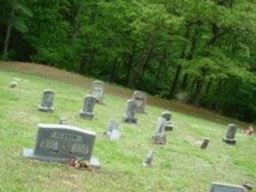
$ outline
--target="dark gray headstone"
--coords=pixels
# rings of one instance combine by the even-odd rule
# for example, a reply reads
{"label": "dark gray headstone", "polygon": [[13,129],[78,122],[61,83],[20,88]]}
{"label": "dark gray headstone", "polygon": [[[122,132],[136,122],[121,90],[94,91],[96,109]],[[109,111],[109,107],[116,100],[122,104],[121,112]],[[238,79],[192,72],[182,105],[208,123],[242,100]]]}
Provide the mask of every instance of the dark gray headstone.
{"label": "dark gray headstone", "polygon": [[155,151],[154,150],[150,150],[147,154],[144,160],[142,165],[146,167],[152,166],[152,162],[154,158],[155,154]]}
{"label": "dark gray headstone", "polygon": [[172,117],[171,112],[169,111],[164,111],[161,115],[161,117],[165,118],[167,122],[166,123],[165,129],[166,131],[170,131],[174,129],[174,125],[171,119]]}
{"label": "dark gray headstone", "polygon": [[90,94],[96,98],[97,100],[97,102],[103,103],[104,91],[104,83],[102,81],[96,80],[97,81],[93,81],[91,85],[90,92]]}
{"label": "dark gray headstone", "polygon": [[112,141],[116,140],[120,140],[119,139],[121,135],[119,128],[119,127],[118,123],[113,120],[110,119],[108,123],[106,132],[104,132],[105,136],[107,136],[107,138],[108,138]]}
{"label": "dark gray headstone", "polygon": [[205,138],[202,143],[201,145],[201,149],[206,149],[210,141],[208,138]]}
{"label": "dark gray headstone", "polygon": [[84,118],[92,119],[94,117],[94,113],[93,110],[96,102],[96,98],[95,97],[91,95],[87,95],[86,97],[85,95],[83,107],[80,111],[80,116]]}
{"label": "dark gray headstone", "polygon": [[156,129],[156,133],[155,133],[153,137],[152,135],[153,142],[156,144],[166,144],[166,135],[165,130],[166,122],[167,122],[165,118],[159,117],[157,122]]}
{"label": "dark gray headstone", "polygon": [[23,153],[24,156],[40,160],[47,161],[51,161],[66,162],[70,160],[86,160],[90,162],[95,166],[99,166],[98,161],[94,158],[92,158],[92,153],[95,140],[96,136],[94,132],[89,131],[85,130],[75,127],[66,125],[54,124],[39,124],[35,149],[25,149]]}
{"label": "dark gray headstone", "polygon": [[129,99],[127,103],[128,103],[126,112],[125,113],[123,116],[123,121],[127,123],[137,123],[137,118],[135,117],[136,107],[136,101],[133,99]]}
{"label": "dark gray headstone", "polygon": [[132,96],[132,100],[133,98],[136,102],[136,112],[141,113],[145,113],[145,108],[147,101],[147,97],[145,93],[141,91],[136,90],[133,94]]}
{"label": "dark gray headstone", "polygon": [[54,96],[55,94],[53,90],[47,89],[43,91],[43,94],[41,104],[39,106],[39,110],[45,112],[51,112],[55,109],[53,108]]}
{"label": "dark gray headstone", "polygon": [[236,142],[235,135],[237,130],[237,126],[234,124],[230,124],[229,123],[228,128],[224,137],[223,136],[223,141],[228,144],[235,144]]}
{"label": "dark gray headstone", "polygon": [[244,192],[248,191],[242,186],[238,185],[227,184],[215,182],[214,181],[211,185],[210,190],[209,192]]}

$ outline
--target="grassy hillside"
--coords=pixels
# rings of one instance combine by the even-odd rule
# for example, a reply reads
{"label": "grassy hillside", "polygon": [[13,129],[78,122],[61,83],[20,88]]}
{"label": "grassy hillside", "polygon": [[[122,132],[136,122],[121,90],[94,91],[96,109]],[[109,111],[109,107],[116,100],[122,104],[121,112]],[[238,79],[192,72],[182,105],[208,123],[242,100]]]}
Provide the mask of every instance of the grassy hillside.
{"label": "grassy hillside", "polygon": [[[45,191],[49,192],[86,191],[161,191],[206,192],[210,181],[220,181],[238,184],[248,182],[256,186],[256,141],[255,137],[245,137],[239,129],[236,136],[238,144],[234,147],[223,144],[221,140],[225,132],[227,119],[212,115],[207,115],[208,120],[179,112],[173,112],[173,119],[176,126],[176,130],[167,134],[167,144],[163,146],[152,145],[150,138],[155,130],[155,121],[165,108],[146,106],[147,115],[138,114],[138,125],[121,124],[122,138],[117,142],[112,142],[105,139],[102,134],[110,117],[120,121],[126,106],[126,102],[132,91],[107,85],[107,91],[104,99],[105,105],[95,105],[95,117],[92,121],[84,120],[79,117],[79,111],[82,105],[84,95],[88,93],[90,80],[58,70],[52,70],[45,67],[33,71],[36,67],[32,68],[26,67],[14,70],[5,64],[1,63],[0,68],[0,160],[0,191]],[[30,160],[22,157],[22,148],[34,148],[38,123],[57,123],[62,116],[68,118],[70,124],[96,132],[97,136],[93,154],[101,161],[101,171],[92,172],[77,170],[69,166],[55,163],[48,163]],[[55,104],[55,111],[51,114],[39,112],[36,108],[40,102],[42,91],[46,88],[50,88],[56,91]],[[141,163],[150,148],[155,148],[157,154],[152,168],[142,168]],[[209,137],[211,141],[206,151],[200,150],[200,141],[205,137]],[[15,79],[18,83],[17,88],[11,89],[8,84]],[[151,104],[162,103],[150,97]],[[176,104],[165,107],[179,109]],[[186,108],[189,113],[197,111]],[[53,80],[59,78],[63,81]]]}

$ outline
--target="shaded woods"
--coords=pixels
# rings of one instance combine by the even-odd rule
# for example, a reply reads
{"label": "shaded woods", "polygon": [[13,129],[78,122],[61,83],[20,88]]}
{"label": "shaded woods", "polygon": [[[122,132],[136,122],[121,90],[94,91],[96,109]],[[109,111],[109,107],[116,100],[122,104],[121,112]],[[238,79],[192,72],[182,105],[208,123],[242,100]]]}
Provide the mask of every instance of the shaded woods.
{"label": "shaded woods", "polygon": [[13,60],[37,62],[80,73],[133,88],[144,90],[152,94],[165,98],[174,98],[213,110],[221,114],[248,121],[255,121],[256,111],[256,80],[255,76],[256,68],[256,2],[251,0],[240,1],[236,0],[89,0],[85,1],[75,0],[0,0],[0,36],[1,56],[3,60]]}

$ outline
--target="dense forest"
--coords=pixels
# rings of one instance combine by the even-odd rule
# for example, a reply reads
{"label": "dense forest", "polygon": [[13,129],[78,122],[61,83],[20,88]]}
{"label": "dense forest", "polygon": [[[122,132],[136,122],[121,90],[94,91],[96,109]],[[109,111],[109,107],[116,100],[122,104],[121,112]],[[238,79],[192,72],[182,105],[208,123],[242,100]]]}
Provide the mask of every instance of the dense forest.
{"label": "dense forest", "polygon": [[169,99],[174,98],[190,103],[197,106],[201,106],[225,115],[248,121],[255,121],[256,109],[256,0],[83,0],[0,0],[0,52],[2,60],[15,60],[41,63],[76,72],[129,87],[144,90],[154,95]]}

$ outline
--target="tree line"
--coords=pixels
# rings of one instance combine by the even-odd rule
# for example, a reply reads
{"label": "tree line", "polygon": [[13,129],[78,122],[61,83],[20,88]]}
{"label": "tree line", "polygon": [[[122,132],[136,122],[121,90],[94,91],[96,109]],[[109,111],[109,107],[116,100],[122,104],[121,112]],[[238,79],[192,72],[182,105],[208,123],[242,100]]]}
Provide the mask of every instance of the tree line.
{"label": "tree line", "polygon": [[96,77],[106,81],[114,82],[132,88],[144,90],[154,95],[169,99],[174,98],[199,106],[204,107],[225,115],[248,121],[255,121],[256,111],[256,80],[255,76],[256,68],[256,0],[85,0],[0,0],[0,36],[1,56],[3,60],[15,60],[36,62]]}

